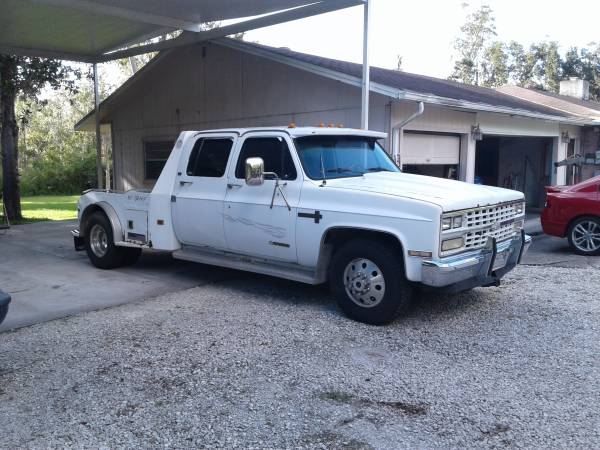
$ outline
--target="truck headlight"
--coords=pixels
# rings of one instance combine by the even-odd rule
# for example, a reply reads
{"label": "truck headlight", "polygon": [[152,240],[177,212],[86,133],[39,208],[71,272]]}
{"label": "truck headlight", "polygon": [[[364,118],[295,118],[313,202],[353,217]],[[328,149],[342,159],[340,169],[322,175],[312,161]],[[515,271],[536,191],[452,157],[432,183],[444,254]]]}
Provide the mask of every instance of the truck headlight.
{"label": "truck headlight", "polygon": [[442,217],[441,224],[442,231],[447,231],[453,229],[461,228],[463,223],[463,216],[461,215],[455,215],[453,216],[448,216]]}
{"label": "truck headlight", "polygon": [[525,204],[524,202],[520,202],[515,204],[515,213],[516,215],[520,215],[524,214],[525,210]]}
{"label": "truck headlight", "polygon": [[452,218],[450,217],[445,217],[447,218],[442,218],[442,230],[445,231],[446,231],[452,228]]}
{"label": "truck headlight", "polygon": [[462,248],[464,244],[464,240],[463,237],[457,237],[459,238],[455,238],[442,241],[441,251],[445,252],[455,250]]}

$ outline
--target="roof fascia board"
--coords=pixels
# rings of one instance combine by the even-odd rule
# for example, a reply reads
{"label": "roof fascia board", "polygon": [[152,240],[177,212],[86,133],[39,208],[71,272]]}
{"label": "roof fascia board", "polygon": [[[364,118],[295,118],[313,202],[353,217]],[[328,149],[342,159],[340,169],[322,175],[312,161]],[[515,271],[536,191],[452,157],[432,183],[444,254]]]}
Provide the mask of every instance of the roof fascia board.
{"label": "roof fascia board", "polygon": [[116,59],[120,59],[141,54],[152,52],[198,43],[260,28],[322,14],[362,4],[364,4],[364,0],[328,0],[327,2],[323,1],[312,3],[308,5],[295,8],[228,25],[210,30],[200,32],[192,34],[186,34],[175,39],[122,50],[110,53],[104,54],[98,57],[97,62],[104,62]]}
{"label": "roof fascia board", "polygon": [[[317,65],[297,60],[295,58],[289,57],[258,48],[248,46],[241,42],[230,39],[217,39],[214,43],[261,57],[319,75],[357,87],[362,87],[362,82],[361,78],[353,76],[329,69],[324,68]],[[404,91],[387,86],[382,84],[370,82],[371,91],[396,99],[403,99],[405,95]]]}
{"label": "roof fascia board", "polygon": [[114,6],[98,3],[88,0],[34,0],[35,2],[49,5],[74,9],[86,12],[124,19],[137,22],[164,27],[168,27],[174,30],[180,29],[192,32],[201,32],[201,25],[193,22],[185,21],[170,17],[148,13],[118,6]]}
{"label": "roof fascia board", "polygon": [[[575,107],[583,109],[588,111],[587,116],[580,112],[580,113],[575,112],[555,106],[547,104],[540,100],[536,100],[522,96],[512,92],[497,89],[498,91],[503,93],[520,99],[525,101],[542,104],[545,107],[559,111],[565,113],[570,114],[594,121],[600,120],[600,111],[595,110],[575,103],[571,103],[566,100],[558,99],[554,97],[549,97],[551,98]],[[539,96],[544,96],[544,94],[538,93],[534,93]]]}
{"label": "roof fascia board", "polygon": [[16,47],[4,45],[0,45],[0,53],[20,56],[33,57],[47,58],[89,63],[93,63],[97,60],[94,55],[81,54],[64,52],[49,50],[32,49],[20,47]]}
{"label": "roof fascia board", "polygon": [[498,106],[481,103],[453,99],[414,92],[406,92],[405,100],[421,101],[432,104],[444,106],[461,108],[471,110],[522,116],[531,118],[571,124],[575,124],[579,125],[590,124],[589,120],[581,119],[570,117],[555,116],[548,114],[538,113],[522,109]]}

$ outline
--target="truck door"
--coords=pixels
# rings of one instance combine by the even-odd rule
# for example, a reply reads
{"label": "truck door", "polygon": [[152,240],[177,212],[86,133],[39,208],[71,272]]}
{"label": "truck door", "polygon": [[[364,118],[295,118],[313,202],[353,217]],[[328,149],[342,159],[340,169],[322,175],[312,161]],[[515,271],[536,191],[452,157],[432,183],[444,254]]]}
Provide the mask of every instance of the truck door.
{"label": "truck door", "polygon": [[223,225],[223,210],[227,184],[226,169],[233,145],[234,135],[207,135],[199,135],[193,146],[181,160],[174,188],[174,198],[172,198],[172,218],[177,238],[184,244],[225,250],[226,246]]}
{"label": "truck door", "polygon": [[[295,220],[302,182],[302,173],[290,150],[291,142],[285,133],[269,133],[262,132],[249,134],[238,141],[235,164],[231,164],[228,174],[228,186],[224,214],[225,235],[228,248],[233,252],[291,262],[297,262],[295,235]],[[266,178],[262,186],[250,186],[245,184],[245,160],[252,157],[259,157],[263,159],[266,172],[275,172],[279,177],[282,194],[277,190],[271,207],[276,180]],[[290,208],[285,204],[284,195]]]}

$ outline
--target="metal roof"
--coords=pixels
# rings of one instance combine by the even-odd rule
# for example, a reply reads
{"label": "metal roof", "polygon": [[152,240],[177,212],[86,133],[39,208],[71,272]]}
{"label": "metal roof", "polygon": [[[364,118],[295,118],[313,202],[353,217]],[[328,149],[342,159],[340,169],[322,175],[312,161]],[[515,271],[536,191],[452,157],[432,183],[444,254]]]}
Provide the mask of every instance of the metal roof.
{"label": "metal roof", "polygon": [[[47,57],[87,62],[99,62],[140,53],[168,48],[171,42],[163,43],[157,48],[137,47],[127,53],[112,52],[170,32],[180,30],[189,32],[185,40],[178,40],[179,45],[215,38],[361,4],[362,0],[141,0],[0,0],[0,53]],[[202,29],[201,23],[247,18],[251,19],[206,32]]]}

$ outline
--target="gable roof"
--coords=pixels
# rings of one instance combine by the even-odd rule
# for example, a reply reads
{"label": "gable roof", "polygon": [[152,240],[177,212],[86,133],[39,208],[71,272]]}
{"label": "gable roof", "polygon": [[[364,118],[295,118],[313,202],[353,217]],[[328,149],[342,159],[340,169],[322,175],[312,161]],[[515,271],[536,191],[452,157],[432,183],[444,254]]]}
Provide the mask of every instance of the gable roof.
{"label": "gable roof", "polygon": [[600,102],[585,100],[541,90],[521,87],[513,85],[507,85],[496,88],[499,91],[529,101],[578,117],[589,119],[600,124]]}
{"label": "gable roof", "polygon": [[[558,112],[554,109],[528,101],[519,99],[490,88],[470,85],[454,81],[400,71],[375,67],[371,67],[370,76],[377,92],[377,85],[383,86],[383,95],[394,89],[399,92],[395,97],[413,100],[422,100],[427,102],[427,97],[449,100],[449,106],[460,106],[456,104],[452,104],[452,100],[461,102],[468,109],[482,110],[486,105],[501,108],[513,109],[513,113],[518,111],[551,116],[555,118],[568,118],[569,114]],[[271,55],[282,62],[296,61],[361,80],[362,75],[362,64],[354,63],[297,52],[286,48],[277,48],[259,44],[242,41],[234,41],[230,39],[219,39],[218,43],[241,50],[267,57]]]}
{"label": "gable roof", "polygon": [[[568,123],[585,124],[589,120],[552,108],[493,89],[465,84],[453,81],[399,71],[375,67],[371,67],[371,91],[397,99],[417,101],[472,111],[483,111],[507,114]],[[212,43],[275,61],[359,87],[362,82],[362,65],[298,52],[285,48],[279,48],[227,38],[211,41]],[[161,53],[100,104],[100,112],[110,104],[145,72],[158,63],[163,55],[176,49]],[[91,128],[91,119],[95,116],[92,110],[74,126],[76,130]]]}

